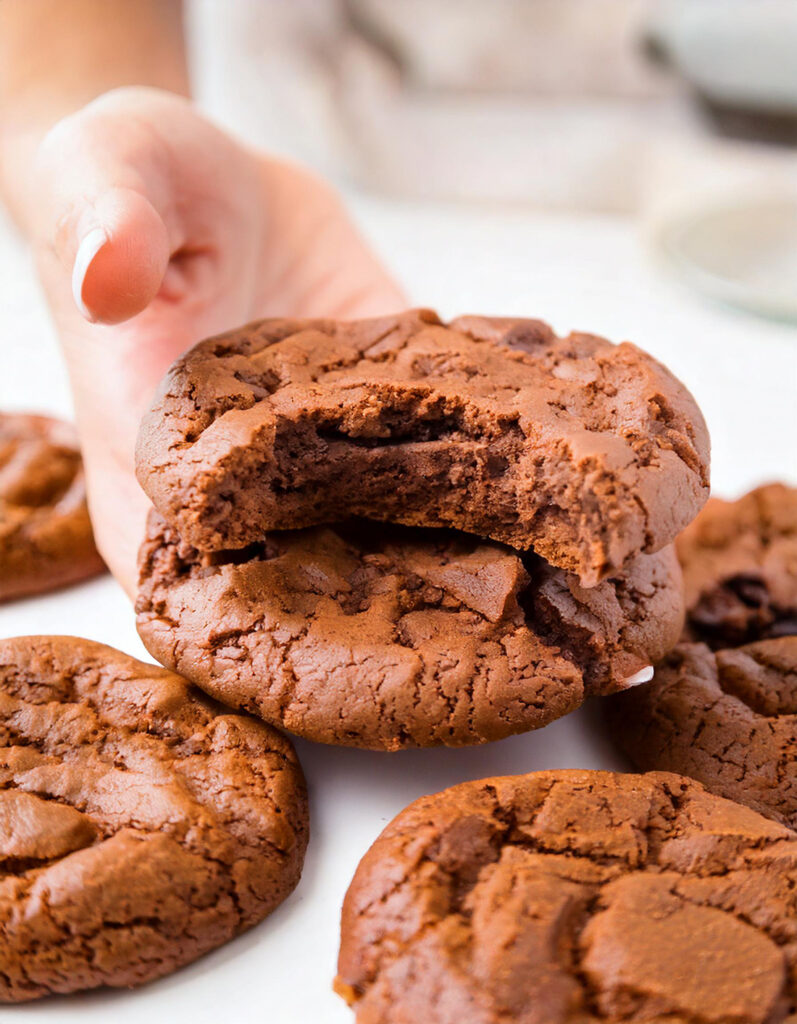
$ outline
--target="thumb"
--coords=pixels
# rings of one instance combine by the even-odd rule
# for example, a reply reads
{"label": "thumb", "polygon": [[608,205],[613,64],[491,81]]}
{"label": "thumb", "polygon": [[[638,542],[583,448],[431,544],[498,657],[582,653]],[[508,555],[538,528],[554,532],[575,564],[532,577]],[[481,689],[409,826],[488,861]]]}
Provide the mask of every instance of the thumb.
{"label": "thumb", "polygon": [[167,174],[152,154],[157,150],[146,127],[107,109],[109,103],[99,100],[57,124],[39,146],[35,172],[38,200],[34,233],[42,251],[53,253],[61,267],[71,276],[72,292],[77,308],[87,320],[111,324],[123,321],[143,311],[157,294],[166,271],[173,246],[162,212],[168,205]]}
{"label": "thumb", "polygon": [[62,263],[71,268],[72,293],[79,311],[88,321],[112,324],[129,319],[144,310],[158,293],[169,261],[170,249],[166,225],[145,195],[129,188],[111,187],[94,197],[85,200],[76,209],[71,230],[57,232],[56,251]]}

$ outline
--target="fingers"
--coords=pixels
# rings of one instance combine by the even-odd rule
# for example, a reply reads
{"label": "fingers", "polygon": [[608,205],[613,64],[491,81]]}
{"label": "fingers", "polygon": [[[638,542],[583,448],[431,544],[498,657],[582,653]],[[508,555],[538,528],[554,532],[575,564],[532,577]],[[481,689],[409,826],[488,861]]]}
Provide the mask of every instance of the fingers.
{"label": "fingers", "polygon": [[35,175],[41,206],[35,229],[37,247],[52,250],[70,279],[74,301],[81,315],[90,322],[119,323],[143,311],[159,291],[172,252],[180,242],[166,222],[171,201],[168,166],[161,147],[149,127],[137,120],[123,121],[101,100],[59,123],[44,140],[39,151]]}

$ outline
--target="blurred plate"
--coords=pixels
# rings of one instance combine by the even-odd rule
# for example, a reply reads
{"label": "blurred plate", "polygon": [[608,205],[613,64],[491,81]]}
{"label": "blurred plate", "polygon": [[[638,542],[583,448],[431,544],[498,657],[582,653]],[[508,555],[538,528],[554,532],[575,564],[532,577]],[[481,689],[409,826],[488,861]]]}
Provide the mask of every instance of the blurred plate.
{"label": "blurred plate", "polygon": [[797,199],[785,198],[741,201],[732,205],[692,211],[667,221],[657,229],[657,242],[660,250],[688,283],[716,299],[763,315],[797,322]]}

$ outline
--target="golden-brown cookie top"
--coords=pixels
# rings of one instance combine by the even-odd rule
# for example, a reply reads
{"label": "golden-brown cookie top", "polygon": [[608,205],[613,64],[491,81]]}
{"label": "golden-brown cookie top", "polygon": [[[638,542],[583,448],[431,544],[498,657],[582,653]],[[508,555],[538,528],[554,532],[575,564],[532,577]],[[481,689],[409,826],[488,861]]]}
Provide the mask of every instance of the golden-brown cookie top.
{"label": "golden-brown cookie top", "polygon": [[264,918],[298,882],[307,838],[307,805],[301,769],[288,739],[247,716],[226,712],[173,673],[138,661],[104,645],[69,637],[23,637],[0,642],[0,1002],[15,1002],[102,985],[129,986],[169,973]]}
{"label": "golden-brown cookie top", "polygon": [[344,903],[336,990],[352,1004],[359,1021],[377,1024],[422,1020],[427,1024],[460,1020],[473,1024],[616,1024],[633,1020],[766,1024],[785,1021],[797,998],[797,834],[745,808],[707,793],[699,784],[672,774],[623,775],[596,771],[562,770],[469,782],[416,801],[394,819],[361,861]]}
{"label": "golden-brown cookie top", "polygon": [[95,547],[87,505],[82,464],[74,429],[67,423],[40,415],[0,413],[0,601],[43,592],[96,575],[105,568]]}

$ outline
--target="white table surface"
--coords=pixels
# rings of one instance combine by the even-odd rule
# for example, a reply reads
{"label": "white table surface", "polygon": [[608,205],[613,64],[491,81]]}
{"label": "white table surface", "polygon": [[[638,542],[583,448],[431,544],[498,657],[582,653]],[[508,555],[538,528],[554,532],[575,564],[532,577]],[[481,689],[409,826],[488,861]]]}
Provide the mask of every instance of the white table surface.
{"label": "white table surface", "polygon": [[[358,200],[354,205],[363,227],[417,304],[434,305],[444,315],[468,312],[533,315],[548,319],[559,331],[580,328],[639,343],[668,364],[692,390],[703,408],[713,439],[714,492],[733,496],[761,481],[778,478],[797,483],[797,329],[716,306],[657,271],[628,222],[602,217],[572,217]],[[410,800],[462,780],[553,767],[622,767],[601,733],[594,708],[588,707],[540,731],[477,749],[418,751],[387,755],[322,747],[300,741],[296,743],[308,780],[311,799],[311,840],[302,881],[290,899],[261,926],[171,977],[137,990],[73,996],[0,1010],[0,1019],[27,1024],[131,1022],[301,1024],[347,1024],[353,1017],[332,991],[340,904],[357,862],[382,827]],[[66,375],[25,253],[0,225],[0,407],[70,413]],[[0,636],[39,633],[64,633],[90,637],[150,660],[137,637],[130,607],[118,585],[108,577],[53,595],[0,607]]]}

